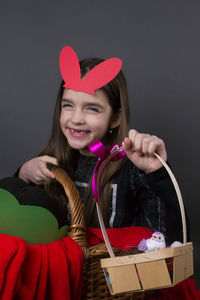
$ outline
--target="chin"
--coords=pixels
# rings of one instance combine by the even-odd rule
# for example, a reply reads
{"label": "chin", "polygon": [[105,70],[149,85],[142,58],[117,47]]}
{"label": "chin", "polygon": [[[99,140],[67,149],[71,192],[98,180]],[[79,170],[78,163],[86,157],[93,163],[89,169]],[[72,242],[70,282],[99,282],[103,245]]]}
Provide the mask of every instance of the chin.
{"label": "chin", "polygon": [[85,143],[75,142],[68,141],[69,146],[74,149],[77,150],[81,151],[82,150],[86,148],[87,148],[87,147],[89,143]]}

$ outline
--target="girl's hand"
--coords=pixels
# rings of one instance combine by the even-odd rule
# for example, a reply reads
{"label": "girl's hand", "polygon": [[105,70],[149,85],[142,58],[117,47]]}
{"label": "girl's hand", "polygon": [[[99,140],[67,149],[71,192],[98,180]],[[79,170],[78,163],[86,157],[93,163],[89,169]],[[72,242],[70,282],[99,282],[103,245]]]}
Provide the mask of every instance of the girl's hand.
{"label": "girl's hand", "polygon": [[37,157],[30,160],[23,164],[19,172],[19,178],[23,179],[26,183],[32,182],[36,184],[36,185],[40,185],[44,184],[46,178],[54,178],[54,174],[47,168],[47,163],[52,163],[50,164],[58,165],[57,159],[53,157],[47,156],[49,155],[45,155],[43,156]]}
{"label": "girl's hand", "polygon": [[158,137],[147,134],[142,134],[137,132],[137,131],[133,129],[129,131],[129,135],[124,140],[124,142],[123,147],[126,153],[128,158],[140,169],[144,171],[146,174],[154,171],[158,169],[163,166],[159,160],[158,160],[154,154],[155,152],[159,155],[166,161],[167,159],[167,155],[164,142],[160,139]]}

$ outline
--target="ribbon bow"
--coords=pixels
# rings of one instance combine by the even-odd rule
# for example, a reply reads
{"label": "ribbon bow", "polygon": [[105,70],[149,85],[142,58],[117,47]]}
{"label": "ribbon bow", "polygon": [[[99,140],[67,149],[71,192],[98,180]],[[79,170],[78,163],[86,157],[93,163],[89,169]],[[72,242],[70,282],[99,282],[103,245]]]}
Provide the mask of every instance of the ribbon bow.
{"label": "ribbon bow", "polygon": [[108,148],[103,145],[99,140],[98,140],[88,145],[88,146],[91,152],[92,152],[98,157],[98,161],[96,166],[94,172],[92,180],[92,188],[93,194],[97,203],[99,202],[99,193],[101,193],[101,181],[104,170],[107,164],[110,160],[115,161],[119,160],[126,155],[125,152],[121,146],[117,144],[114,144]]}

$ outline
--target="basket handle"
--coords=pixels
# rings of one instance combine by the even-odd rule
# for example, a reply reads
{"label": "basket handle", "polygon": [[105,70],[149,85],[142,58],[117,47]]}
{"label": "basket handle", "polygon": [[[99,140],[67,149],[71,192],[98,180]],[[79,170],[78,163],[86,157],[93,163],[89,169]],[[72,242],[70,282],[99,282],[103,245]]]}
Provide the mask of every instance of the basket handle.
{"label": "basket handle", "polygon": [[83,208],[82,203],[79,192],[78,191],[74,183],[64,169],[54,166],[50,165],[52,166],[50,168],[54,175],[56,180],[62,185],[67,196],[70,208],[71,218],[71,226],[69,227],[69,231],[68,236],[70,236],[73,240],[77,242],[82,249],[83,251],[86,246],[87,246],[87,242],[86,229],[84,225]]}
{"label": "basket handle", "polygon": [[[177,196],[181,213],[183,232],[183,243],[185,244],[187,243],[186,222],[185,213],[182,196],[177,182],[175,177],[173,173],[169,167],[163,159],[156,153],[154,153],[155,155],[160,161],[165,168],[169,175],[171,179],[175,189]],[[114,151],[104,159],[99,168],[96,174],[95,179],[96,186],[99,197],[100,191],[101,180],[102,174],[108,162],[124,148],[120,147]],[[96,202],[98,216],[101,229],[105,242],[108,251],[111,257],[115,256],[112,250],[106,231],[102,215],[98,202]]]}

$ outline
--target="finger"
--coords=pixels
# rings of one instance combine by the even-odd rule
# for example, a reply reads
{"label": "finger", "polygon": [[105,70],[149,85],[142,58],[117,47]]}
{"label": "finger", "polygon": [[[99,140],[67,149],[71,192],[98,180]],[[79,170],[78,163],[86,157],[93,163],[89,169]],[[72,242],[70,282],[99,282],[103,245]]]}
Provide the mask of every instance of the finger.
{"label": "finger", "polygon": [[131,144],[132,146],[131,141],[128,137],[125,137],[123,143],[122,142],[123,148],[126,152],[126,150],[130,150],[131,148]]}
{"label": "finger", "polygon": [[157,143],[155,141],[151,141],[149,144],[148,149],[148,153],[150,156],[154,156],[155,151],[156,153]]}
{"label": "finger", "polygon": [[41,175],[40,176],[42,180],[46,180],[44,179],[49,178],[53,179],[54,177],[53,171],[52,173],[47,167],[46,163],[44,163],[44,165],[41,169],[41,171],[40,169]]}
{"label": "finger", "polygon": [[134,144],[135,145],[133,145],[136,152],[142,153],[142,147],[144,136],[145,135],[141,134],[138,133],[135,137]]}
{"label": "finger", "polygon": [[49,178],[54,179],[54,173],[52,172],[47,168],[44,170],[44,175]]}
{"label": "finger", "polygon": [[131,129],[130,131],[129,129],[129,133],[128,136],[132,143],[134,144],[135,140],[136,137],[138,133],[135,129]]}
{"label": "finger", "polygon": [[125,146],[124,150],[129,151],[133,151],[135,147],[134,148],[135,142],[135,138],[138,132],[136,130],[132,129],[130,131],[129,129],[128,138],[127,136],[124,140],[124,145],[125,143],[124,148]]}
{"label": "finger", "polygon": [[45,181],[45,178],[42,174],[41,172],[39,176],[39,173],[36,177],[30,178],[31,182],[35,183],[37,185],[43,185]]}
{"label": "finger", "polygon": [[150,155],[154,155],[155,153],[155,152],[161,155],[164,159],[166,158],[166,154],[165,147],[163,140],[160,139],[156,137],[152,137],[155,138],[152,141],[149,145],[149,147],[148,151]]}
{"label": "finger", "polygon": [[145,137],[144,136],[142,143],[142,152],[144,155],[148,155],[149,153],[149,146],[151,142],[151,140],[149,138]]}
{"label": "finger", "polygon": [[50,157],[52,156],[44,155],[46,156],[42,156],[41,158],[44,162],[49,163],[56,165],[58,165],[58,162],[56,158],[54,157]]}
{"label": "finger", "polygon": [[35,180],[34,184],[35,183],[37,185],[44,185],[45,181],[44,179],[39,179],[41,180]]}

